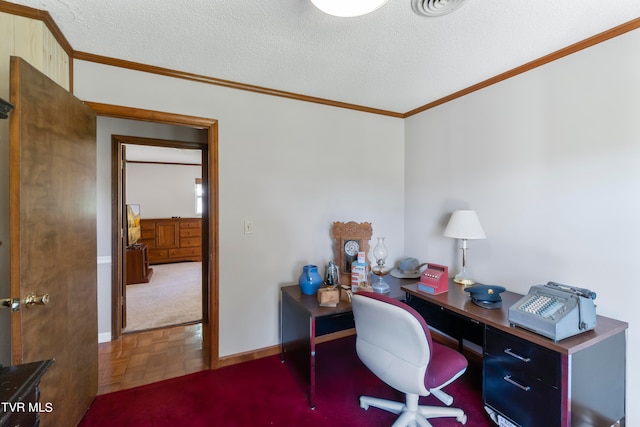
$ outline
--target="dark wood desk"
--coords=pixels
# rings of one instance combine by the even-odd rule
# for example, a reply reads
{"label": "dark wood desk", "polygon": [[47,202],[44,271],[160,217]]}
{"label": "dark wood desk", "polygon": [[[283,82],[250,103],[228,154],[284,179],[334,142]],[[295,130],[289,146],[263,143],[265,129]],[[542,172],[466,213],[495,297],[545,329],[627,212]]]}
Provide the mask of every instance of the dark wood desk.
{"label": "dark wood desk", "polygon": [[[401,280],[387,277],[392,287],[391,296],[404,300],[423,316],[430,327],[457,340],[461,348],[467,342],[474,343],[483,350],[483,400],[489,413],[521,427],[625,426],[626,337],[627,323],[601,316],[597,317],[596,329],[557,342],[509,324],[508,309],[524,295],[507,291],[501,294],[503,302],[501,309],[486,309],[473,304],[462,286],[450,281],[448,292],[436,296],[417,291],[414,279]],[[342,302],[335,308],[318,307],[316,296],[301,295],[298,284],[281,288],[281,357],[307,381],[310,406],[315,407],[315,367],[316,337],[353,328],[354,324],[350,303]]]}
{"label": "dark wood desk", "polygon": [[[281,287],[281,360],[289,365],[302,377],[301,379],[307,383],[310,408],[315,408],[315,370],[316,338],[333,333],[351,330],[355,325],[350,302],[341,301],[337,307],[320,307],[316,295],[303,295],[298,284]],[[404,284],[415,283],[417,279],[398,279],[388,275],[384,279],[390,286],[390,296],[403,300],[406,293],[399,288]]]}
{"label": "dark wood desk", "polygon": [[407,293],[406,302],[422,314],[429,326],[441,331],[459,341],[461,347],[466,339],[483,348],[483,400],[489,411],[521,427],[558,426],[564,427],[625,425],[626,337],[627,323],[597,315],[597,325],[595,329],[557,342],[509,324],[508,309],[524,295],[506,291],[501,294],[503,302],[501,309],[486,309],[473,304],[464,288],[450,281],[448,292],[436,296],[417,291],[415,284],[401,287]]}

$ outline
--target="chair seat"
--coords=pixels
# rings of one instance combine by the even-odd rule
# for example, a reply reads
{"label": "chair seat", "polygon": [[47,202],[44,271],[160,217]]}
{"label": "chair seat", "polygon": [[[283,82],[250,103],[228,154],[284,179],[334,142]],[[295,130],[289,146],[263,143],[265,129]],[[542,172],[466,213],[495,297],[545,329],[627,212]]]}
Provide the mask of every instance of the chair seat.
{"label": "chair seat", "polygon": [[444,345],[437,342],[432,342],[432,349],[433,353],[430,361],[430,365],[426,374],[425,383],[428,389],[437,389],[451,382],[463,374],[466,370],[468,363],[465,357],[458,352]]}

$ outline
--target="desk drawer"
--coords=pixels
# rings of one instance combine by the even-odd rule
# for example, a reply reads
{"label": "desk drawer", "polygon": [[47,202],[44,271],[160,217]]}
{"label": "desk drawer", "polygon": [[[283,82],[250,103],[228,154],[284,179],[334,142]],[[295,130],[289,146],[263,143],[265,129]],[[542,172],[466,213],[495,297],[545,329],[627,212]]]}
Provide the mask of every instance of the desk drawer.
{"label": "desk drawer", "polygon": [[555,352],[494,328],[487,327],[485,341],[485,357],[489,356],[493,358],[507,371],[514,376],[523,379],[529,379],[533,381],[540,381],[552,387],[560,388],[561,384],[561,357],[560,353]]}
{"label": "desk drawer", "polygon": [[546,427],[561,426],[561,388],[562,378],[560,354],[492,327],[486,327],[483,366],[483,393],[485,404],[522,427]]}
{"label": "desk drawer", "polygon": [[438,305],[408,294],[406,303],[412,307],[422,315],[428,326],[446,334],[458,340],[464,339],[483,347],[484,331],[484,324],[472,320],[461,316]]}
{"label": "desk drawer", "polygon": [[526,378],[518,377],[503,366],[498,358],[490,356],[485,356],[484,361],[483,386],[485,404],[522,427],[559,427],[561,423],[561,395],[560,390],[530,377]]}
{"label": "desk drawer", "polygon": [[316,337],[328,334],[353,328],[355,328],[355,322],[352,312],[347,312],[345,313],[341,313],[328,316],[316,317],[315,322]]}

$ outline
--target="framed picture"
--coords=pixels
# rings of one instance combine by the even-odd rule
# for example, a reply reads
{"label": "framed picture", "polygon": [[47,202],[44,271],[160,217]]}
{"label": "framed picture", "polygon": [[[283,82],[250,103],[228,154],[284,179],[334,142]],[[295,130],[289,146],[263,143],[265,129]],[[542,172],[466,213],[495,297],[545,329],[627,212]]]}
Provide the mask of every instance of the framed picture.
{"label": "framed picture", "polygon": [[334,250],[336,258],[335,262],[338,266],[340,274],[340,284],[350,284],[351,278],[351,265],[357,258],[358,252],[369,253],[369,244],[372,234],[372,224],[367,222],[361,223],[352,222],[333,222],[331,230],[331,236],[334,241]]}

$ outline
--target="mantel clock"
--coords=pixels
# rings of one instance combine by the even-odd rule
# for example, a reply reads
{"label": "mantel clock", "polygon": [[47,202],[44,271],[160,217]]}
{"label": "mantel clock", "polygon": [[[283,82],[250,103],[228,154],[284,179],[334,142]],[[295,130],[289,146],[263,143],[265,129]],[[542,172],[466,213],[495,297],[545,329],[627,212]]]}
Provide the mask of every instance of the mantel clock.
{"label": "mantel clock", "polygon": [[347,223],[341,222],[333,222],[331,230],[331,236],[334,241],[334,249],[336,257],[336,264],[338,265],[340,274],[340,284],[350,284],[351,278],[351,265],[357,258],[358,252],[369,253],[369,241],[372,235],[372,228],[371,223],[366,222],[362,223],[357,223],[352,221]]}

